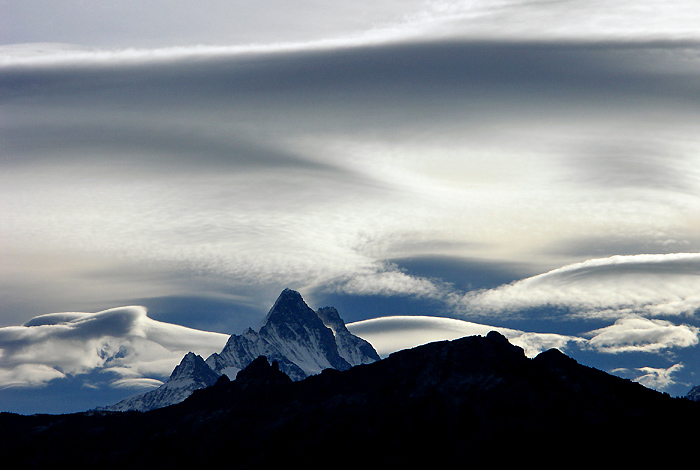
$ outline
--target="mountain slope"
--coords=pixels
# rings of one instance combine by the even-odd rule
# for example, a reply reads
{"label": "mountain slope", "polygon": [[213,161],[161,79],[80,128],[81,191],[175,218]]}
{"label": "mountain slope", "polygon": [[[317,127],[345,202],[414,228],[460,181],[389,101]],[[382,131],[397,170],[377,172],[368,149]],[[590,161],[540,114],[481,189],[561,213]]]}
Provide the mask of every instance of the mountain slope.
{"label": "mountain slope", "polygon": [[332,330],[335,338],[339,355],[351,365],[357,365],[370,363],[380,359],[378,354],[372,345],[365,340],[355,335],[350,332],[341,318],[337,310],[333,307],[325,307],[317,310],[316,313],[326,327]]}
{"label": "mountain slope", "polygon": [[553,349],[530,359],[498,333],[434,343],[395,353],[383,360],[342,371],[329,369],[300,381],[293,381],[265,358],[257,358],[232,381],[222,376],[214,386],[196,391],[183,403],[145,413],[89,414],[26,417],[5,414],[0,416],[0,452],[9,457],[23,456],[38,463],[124,466],[145,468],[151,465],[221,465],[222,459],[233,468],[264,468],[294,464],[342,468],[389,465],[415,468],[430,465],[466,465],[490,459],[492,464],[520,464],[534,458],[566,462],[573,456],[597,459],[628,461],[634,449],[646,454],[650,448],[672,450],[675,457],[694,455],[696,438],[682,427],[700,418],[700,403],[672,398],[631,382],[582,365]]}
{"label": "mountain slope", "polygon": [[182,360],[165,383],[156,389],[121,401],[113,405],[99,409],[105,411],[148,411],[182,402],[196,390],[213,385],[219,377],[204,361],[202,357],[191,352],[184,356]]}
{"label": "mountain slope", "polygon": [[693,386],[689,392],[687,393],[685,397],[690,400],[695,401],[700,401],[700,386]]}

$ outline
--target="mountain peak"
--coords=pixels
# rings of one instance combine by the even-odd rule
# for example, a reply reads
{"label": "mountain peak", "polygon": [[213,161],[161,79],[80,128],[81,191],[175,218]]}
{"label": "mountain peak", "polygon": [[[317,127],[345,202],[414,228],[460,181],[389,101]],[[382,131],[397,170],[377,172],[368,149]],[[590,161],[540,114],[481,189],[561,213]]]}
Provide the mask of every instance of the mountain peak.
{"label": "mountain peak", "polygon": [[166,382],[159,387],[146,393],[128,398],[110,406],[97,408],[108,411],[125,411],[129,410],[146,411],[179,403],[186,399],[193,391],[211,386],[218,380],[219,375],[208,366],[202,357],[189,351],[175,368]]}
{"label": "mountain peak", "polygon": [[286,287],[277,298],[264,320],[263,326],[271,324],[285,324],[312,321],[317,316],[314,312],[305,302],[299,292]]}
{"label": "mountain peak", "polygon": [[207,365],[202,357],[192,352],[188,352],[183,358],[178,366],[176,366],[167,382],[172,382],[178,380],[192,380],[209,385],[213,384],[218,379],[218,375]]}
{"label": "mountain peak", "polygon": [[299,292],[286,288],[281,292],[258,331],[248,330],[242,335],[232,335],[221,353],[211,355],[205,362],[218,373],[229,373],[230,377],[235,378],[237,373],[259,356],[265,356],[271,361],[277,361],[280,370],[294,380],[300,380],[328,368],[344,370],[352,366],[376,361],[380,358],[370,344],[349,332],[337,311],[329,306],[316,312],[307,305]]}
{"label": "mountain peak", "polygon": [[280,355],[298,366],[304,371],[304,375],[315,374],[326,368],[332,368],[343,370],[351,366],[346,360],[339,355],[338,348],[333,330],[327,327],[317,313],[306,304],[299,292],[288,289],[284,289],[269,312],[263,325],[260,330],[260,336],[269,344],[273,344]]}
{"label": "mountain peak", "polygon": [[[241,335],[231,335],[222,351],[211,355],[205,361],[199,356],[191,352],[184,356],[181,362],[173,371],[167,382],[157,389],[121,402],[107,409],[120,410],[134,409],[139,410],[153,409],[181,401],[194,390],[214,384],[220,375],[225,374],[233,380],[252,363],[256,362],[251,371],[258,369],[265,371],[270,360],[271,374],[281,375],[291,380],[300,380],[329,368],[345,370],[355,365],[371,363],[379,360],[379,356],[370,344],[349,332],[337,311],[330,306],[315,312],[306,304],[300,293],[291,289],[284,289],[270,310],[261,328],[257,331],[249,328]],[[244,378],[250,371],[242,373]]]}

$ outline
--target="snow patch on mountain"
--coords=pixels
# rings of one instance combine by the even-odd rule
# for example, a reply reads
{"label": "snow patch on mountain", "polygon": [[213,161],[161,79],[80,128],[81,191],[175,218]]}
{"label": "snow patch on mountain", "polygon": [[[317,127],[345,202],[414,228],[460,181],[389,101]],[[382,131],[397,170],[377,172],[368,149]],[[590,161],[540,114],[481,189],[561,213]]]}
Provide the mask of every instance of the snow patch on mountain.
{"label": "snow patch on mountain", "polygon": [[249,329],[241,335],[232,335],[221,353],[212,354],[205,362],[216,371],[223,374],[226,369],[242,369],[259,356],[264,355],[271,361],[277,361],[279,368],[294,380],[300,380],[328,368],[345,370],[353,366],[378,360],[379,356],[368,342],[350,333],[336,310],[331,307],[326,307],[314,312],[304,301],[299,293],[290,289],[285,289],[280,295],[267,315],[263,324],[259,331]]}
{"label": "snow patch on mountain", "polygon": [[356,365],[369,363],[379,360],[379,356],[370,343],[352,334],[348,329],[335,308],[327,307],[314,311],[304,301],[299,293],[286,288],[275,302],[258,331],[249,328],[240,335],[231,335],[221,352],[211,354],[205,361],[198,355],[189,352],[175,369],[166,383],[154,390],[122,401],[111,406],[100,409],[110,411],[125,411],[130,410],[147,411],[181,402],[195,390],[213,385],[220,376],[225,374],[231,379],[260,356],[265,356],[271,363],[276,362],[280,370],[293,380],[300,380],[329,368],[344,370]]}
{"label": "snow patch on mountain", "polygon": [[110,406],[99,408],[104,411],[125,411],[134,410],[143,412],[182,402],[196,390],[213,385],[219,377],[204,361],[202,357],[191,352],[190,351],[173,371],[168,381],[156,389],[143,394],[128,398]]}

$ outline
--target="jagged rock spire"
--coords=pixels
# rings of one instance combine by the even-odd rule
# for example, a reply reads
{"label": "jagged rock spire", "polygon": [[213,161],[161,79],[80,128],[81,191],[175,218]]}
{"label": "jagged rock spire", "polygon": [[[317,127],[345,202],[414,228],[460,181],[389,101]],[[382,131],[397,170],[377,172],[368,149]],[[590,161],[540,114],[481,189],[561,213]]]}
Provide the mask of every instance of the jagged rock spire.
{"label": "jagged rock spire", "polygon": [[259,331],[249,329],[242,335],[232,335],[222,352],[211,356],[207,360],[207,364],[219,373],[226,373],[233,378],[237,372],[245,367],[257,357],[263,355],[271,361],[277,361],[281,370],[294,380],[299,380],[328,368],[344,370],[352,366],[376,361],[380,358],[369,343],[351,334],[335,309],[331,311],[322,308],[316,313],[306,303],[299,292],[287,288],[282,291],[268,313]]}
{"label": "jagged rock spire", "polygon": [[119,403],[107,408],[115,410],[137,409],[142,410],[166,406],[185,399],[193,390],[214,384],[222,374],[234,380],[238,373],[262,356],[274,364],[279,371],[293,380],[300,380],[329,368],[345,370],[355,365],[370,363],[379,360],[379,356],[370,344],[349,332],[337,311],[331,307],[325,307],[316,312],[307,305],[299,292],[285,288],[275,302],[258,332],[250,328],[240,335],[232,335],[221,352],[213,354],[205,360],[193,353],[188,353],[174,370],[169,380],[161,387],[148,393]]}

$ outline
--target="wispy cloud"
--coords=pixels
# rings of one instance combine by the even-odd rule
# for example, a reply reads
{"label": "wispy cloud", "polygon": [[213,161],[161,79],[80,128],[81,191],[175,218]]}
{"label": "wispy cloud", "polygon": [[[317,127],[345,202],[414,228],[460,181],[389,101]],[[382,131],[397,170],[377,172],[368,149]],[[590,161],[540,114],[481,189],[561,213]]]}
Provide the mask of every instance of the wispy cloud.
{"label": "wispy cloud", "polygon": [[666,368],[643,367],[632,369],[622,368],[613,370],[614,373],[624,377],[630,378],[646,387],[662,391],[668,388],[674,384],[676,379],[675,376],[684,368],[683,364],[678,363]]}
{"label": "wispy cloud", "polygon": [[[698,11],[693,1],[666,2],[655,0],[636,1],[544,2],[535,0],[461,1],[430,0],[354,2],[350,4],[297,2],[292,13],[288,4],[282,1],[230,5],[210,0],[192,6],[181,2],[174,8],[159,1],[140,2],[137,13],[128,5],[106,3],[99,8],[86,9],[79,1],[69,1],[55,7],[32,0],[5,10],[0,43],[14,45],[0,54],[0,63],[6,66],[118,62],[133,63],[199,57],[364,46],[391,42],[448,38],[506,40],[602,40],[697,39]],[[95,49],[70,44],[97,45]]]}
{"label": "wispy cloud", "polygon": [[[265,5],[224,6],[219,2],[207,2],[207,6],[170,8],[167,15],[157,2],[147,2],[136,14],[128,15],[129,8],[106,7],[82,13],[83,17],[66,13],[71,9],[81,11],[80,5],[64,6],[57,11],[28,2],[5,13],[9,17],[0,42],[7,45],[0,48],[0,68],[60,66],[73,65],[92,66],[122,64],[140,64],[208,58],[232,58],[258,55],[330,50],[432,40],[558,41],[671,41],[699,39],[696,26],[699,16],[693,1],[663,2],[652,0],[637,2],[602,1],[592,2],[543,2],[534,0],[464,1],[400,1],[372,2],[371,8],[363,6],[363,2],[355,2],[351,5],[320,5],[316,2],[300,2],[292,15],[284,2],[269,2]],[[154,35],[154,24],[167,29],[168,24],[179,31],[176,37],[169,31]],[[109,24],[108,30],[93,31],[92,24]],[[201,11],[208,11],[214,14],[203,21]],[[135,16],[142,21],[141,28],[133,27]],[[79,44],[97,44],[93,48]]]}

